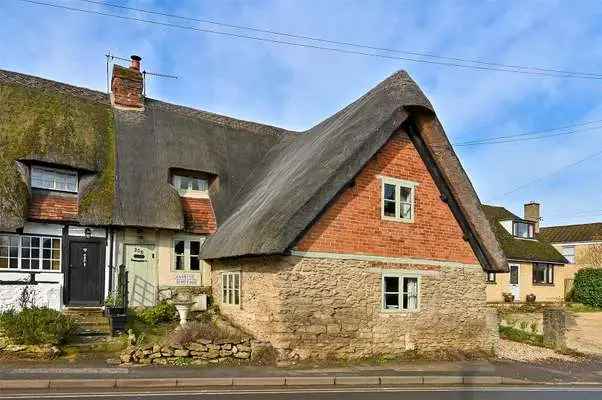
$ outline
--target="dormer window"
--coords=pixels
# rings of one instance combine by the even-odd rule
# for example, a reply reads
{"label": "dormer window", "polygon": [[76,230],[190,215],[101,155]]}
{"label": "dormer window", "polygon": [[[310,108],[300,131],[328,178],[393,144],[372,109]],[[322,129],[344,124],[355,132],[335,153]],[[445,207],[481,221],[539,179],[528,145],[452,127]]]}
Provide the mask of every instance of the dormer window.
{"label": "dormer window", "polygon": [[173,184],[177,190],[180,196],[187,197],[201,197],[205,198],[209,197],[208,190],[208,179],[198,177],[181,175],[173,175]]}
{"label": "dormer window", "polygon": [[77,172],[45,167],[33,166],[31,170],[31,187],[34,188],[77,193],[78,189],[78,176]]}
{"label": "dormer window", "polygon": [[513,235],[519,238],[532,239],[534,236],[534,226],[532,223],[521,221],[513,221]]}

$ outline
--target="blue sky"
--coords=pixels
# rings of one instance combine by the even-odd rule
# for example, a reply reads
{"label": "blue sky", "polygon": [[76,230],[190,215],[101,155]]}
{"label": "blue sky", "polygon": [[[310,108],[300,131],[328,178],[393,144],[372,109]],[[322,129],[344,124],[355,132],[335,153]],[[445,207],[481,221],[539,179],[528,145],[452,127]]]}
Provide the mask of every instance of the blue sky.
{"label": "blue sky", "polygon": [[[142,56],[145,70],[178,75],[179,80],[153,79],[148,84],[148,95],[162,100],[297,130],[305,130],[343,107],[398,69],[407,70],[431,100],[452,142],[538,131],[587,121],[602,120],[602,80],[562,79],[495,72],[457,69],[440,66],[349,55],[236,39],[36,6],[13,0],[3,0],[0,5],[0,55],[0,67],[101,90],[106,90],[105,53],[110,49],[113,54],[128,57],[131,53]],[[586,72],[602,72],[602,2],[596,1],[386,1],[224,1],[111,0],[117,4],[331,39],[441,55]],[[545,225],[602,221],[602,156],[596,157],[503,197],[503,193],[602,149],[602,128],[540,140],[492,145],[461,147],[456,149],[483,202],[503,205],[520,215],[524,201],[541,201]],[[47,0],[59,4],[189,25],[190,23],[111,9],[73,0]],[[239,33],[235,30],[199,25],[203,27]]]}

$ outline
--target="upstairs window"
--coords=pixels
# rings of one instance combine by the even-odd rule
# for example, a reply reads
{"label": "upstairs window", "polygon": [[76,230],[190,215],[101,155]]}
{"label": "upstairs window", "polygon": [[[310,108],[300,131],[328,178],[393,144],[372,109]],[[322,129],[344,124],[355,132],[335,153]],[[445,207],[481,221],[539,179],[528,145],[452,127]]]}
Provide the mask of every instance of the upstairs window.
{"label": "upstairs window", "polygon": [[390,178],[382,177],[382,196],[381,217],[384,219],[401,221],[402,222],[413,222],[415,211],[415,203],[414,205],[416,183]]}
{"label": "upstairs window", "polygon": [[534,236],[534,227],[532,223],[525,222],[521,221],[513,221],[513,236],[520,238],[532,239]]}
{"label": "upstairs window", "polygon": [[201,268],[200,251],[203,239],[181,239],[175,238],[173,246],[174,270],[179,271],[200,271]]}
{"label": "upstairs window", "polygon": [[550,284],[550,285],[554,284],[554,265],[545,263],[533,263],[533,283],[536,284]]}
{"label": "upstairs window", "polygon": [[197,177],[180,175],[174,175],[173,179],[173,183],[178,192],[180,196],[189,197],[208,197],[208,180],[206,179]]}
{"label": "upstairs window", "polygon": [[566,258],[569,263],[574,264],[575,262],[575,246],[565,245],[567,246],[562,246],[561,252],[564,257]]}
{"label": "upstairs window", "polygon": [[487,272],[486,275],[486,282],[489,283],[495,284],[496,282],[496,273],[494,272]]}
{"label": "upstairs window", "polygon": [[35,166],[31,170],[31,187],[35,188],[59,191],[63,191],[77,193],[78,189],[78,177],[77,172]]}

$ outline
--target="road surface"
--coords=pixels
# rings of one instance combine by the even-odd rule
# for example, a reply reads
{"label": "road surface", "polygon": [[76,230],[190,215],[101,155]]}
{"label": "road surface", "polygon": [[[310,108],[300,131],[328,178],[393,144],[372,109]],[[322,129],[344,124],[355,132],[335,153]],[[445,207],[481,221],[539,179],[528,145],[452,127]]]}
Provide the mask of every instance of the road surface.
{"label": "road surface", "polygon": [[602,387],[566,387],[552,386],[530,387],[505,387],[498,387],[471,388],[461,387],[382,388],[296,388],[217,390],[167,391],[140,391],[122,392],[112,391],[66,392],[60,393],[56,392],[34,393],[27,394],[19,393],[13,394],[6,392],[0,393],[0,400],[17,399],[34,399],[38,400],[47,399],[80,399],[113,400],[153,399],[172,400],[286,400],[322,399],[327,400],[363,400],[367,399],[382,400],[521,400],[597,400],[602,398]]}

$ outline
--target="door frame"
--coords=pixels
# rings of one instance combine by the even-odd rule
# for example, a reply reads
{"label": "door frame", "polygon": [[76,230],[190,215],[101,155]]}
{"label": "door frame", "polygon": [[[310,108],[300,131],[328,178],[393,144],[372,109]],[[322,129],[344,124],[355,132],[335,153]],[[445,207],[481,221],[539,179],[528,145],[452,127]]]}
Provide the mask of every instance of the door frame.
{"label": "door frame", "polygon": [[[75,236],[68,236],[62,241],[65,243],[64,252],[64,266],[63,270],[64,280],[63,302],[66,307],[72,306],[79,307],[99,307],[103,305],[105,286],[105,271],[106,267],[105,263],[106,251],[106,239],[94,237],[90,238]],[[71,254],[71,243],[93,243],[99,245],[99,254],[98,258],[99,268],[99,283],[100,287],[98,301],[91,303],[83,303],[77,302],[73,304],[70,300],[70,278],[71,262],[70,258]]]}
{"label": "door frame", "polygon": [[[516,302],[520,302],[520,271],[521,269],[520,264],[510,263],[512,264],[509,264],[510,271],[509,272],[509,282],[508,284],[510,293],[514,295],[515,295],[515,297],[514,301]],[[512,274],[511,271],[512,267],[516,267],[517,273],[517,281],[516,285],[511,283],[512,278]],[[516,291],[518,295],[516,295],[515,291],[516,289]]]}

